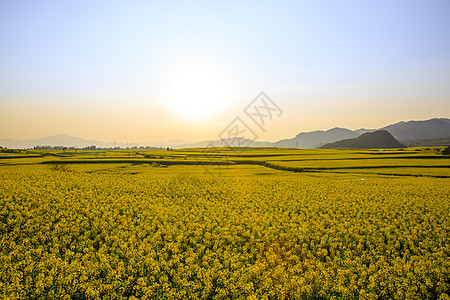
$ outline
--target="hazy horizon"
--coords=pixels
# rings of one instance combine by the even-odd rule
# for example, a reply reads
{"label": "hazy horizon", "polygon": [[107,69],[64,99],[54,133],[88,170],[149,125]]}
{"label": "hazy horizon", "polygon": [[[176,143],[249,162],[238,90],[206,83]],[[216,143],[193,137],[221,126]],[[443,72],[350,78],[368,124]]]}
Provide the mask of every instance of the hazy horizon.
{"label": "hazy horizon", "polygon": [[263,90],[283,113],[269,121],[263,129],[251,125],[259,140],[270,141],[293,137],[302,131],[326,130],[335,127],[352,129],[381,127],[401,121],[448,117],[450,110],[450,38],[448,34],[450,2],[443,0],[429,2],[419,1],[345,1],[341,2],[325,1],[240,2],[210,3],[205,1],[160,3],[151,1],[107,1],[64,3],[57,1],[2,1],[0,5],[0,139],[36,139],[63,133],[89,140],[130,142],[139,143],[179,139],[193,142],[215,139],[237,116],[250,123],[243,111]]}
{"label": "hazy horizon", "polygon": [[[223,138],[218,136],[203,140],[191,140],[177,139],[159,140],[135,141],[127,139],[128,140],[119,140],[115,139],[111,140],[91,139],[87,139],[82,136],[73,136],[66,133],[59,133],[49,136],[45,136],[34,139],[25,139],[21,140],[8,138],[4,139],[0,139],[0,142],[10,141],[5,144],[0,144],[0,145],[9,148],[27,148],[37,146],[52,146],[83,147],[92,145],[90,144],[85,144],[90,142],[98,147],[111,147],[114,145],[118,147],[140,147],[144,146],[157,147],[173,147],[177,148],[181,146],[185,147],[196,144],[202,144],[202,147],[210,147],[215,144],[203,144],[215,141],[219,141]],[[309,131],[300,131],[294,136],[284,137],[286,136],[280,136],[272,140],[264,140],[259,138],[259,136],[253,139],[247,136],[242,136],[242,138],[252,140],[255,142],[269,143],[273,144],[295,138],[298,134],[303,133],[326,132],[330,130],[338,128],[343,129],[348,129],[353,131],[362,130],[380,130],[387,126],[411,121],[415,122],[420,121],[430,121],[431,119],[427,120],[401,120],[392,124],[385,124],[385,126],[377,128],[367,128],[363,127],[355,128],[347,128],[336,126],[325,129],[317,129]],[[78,139],[82,139],[82,145],[75,143],[69,142]],[[237,143],[236,136],[229,137],[232,143]],[[443,119],[450,120],[450,118],[442,117],[432,118],[435,119]],[[31,145],[30,142],[42,140],[41,142]],[[430,128],[423,127],[422,130],[430,130]],[[309,138],[304,138],[303,142],[307,141]],[[435,130],[433,134],[439,134]],[[256,148],[262,145],[254,145]],[[424,138],[415,138],[419,140]],[[432,138],[431,135],[427,138]],[[13,146],[8,143],[13,143]]]}

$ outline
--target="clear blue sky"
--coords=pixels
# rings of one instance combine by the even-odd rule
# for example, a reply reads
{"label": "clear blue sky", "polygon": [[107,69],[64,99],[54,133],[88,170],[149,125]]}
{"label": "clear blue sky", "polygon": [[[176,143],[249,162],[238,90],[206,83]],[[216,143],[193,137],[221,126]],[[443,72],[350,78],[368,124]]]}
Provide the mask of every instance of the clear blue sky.
{"label": "clear blue sky", "polygon": [[[378,127],[402,120],[450,116],[450,0],[413,1],[213,1],[14,1],[2,0],[0,7],[0,138],[33,138],[62,133],[101,140],[128,139],[137,142],[173,139],[197,140],[214,138],[263,89],[285,111],[260,138],[271,140],[287,138],[305,130],[324,129],[337,126],[355,129],[361,127]],[[187,86],[206,87],[202,95],[211,99],[197,101],[195,87],[182,95]],[[194,114],[192,107],[198,111],[207,106],[203,114]]]}

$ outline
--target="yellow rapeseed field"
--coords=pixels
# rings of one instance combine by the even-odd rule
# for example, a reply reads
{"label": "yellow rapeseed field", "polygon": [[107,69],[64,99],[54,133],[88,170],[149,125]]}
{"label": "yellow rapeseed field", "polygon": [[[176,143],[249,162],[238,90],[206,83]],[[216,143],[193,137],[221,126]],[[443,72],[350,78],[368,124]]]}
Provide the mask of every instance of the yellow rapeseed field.
{"label": "yellow rapeseed field", "polygon": [[15,165],[11,162],[0,166],[0,293],[4,299],[304,299],[450,299],[450,179],[424,176],[384,176],[373,174],[297,173],[273,169],[260,165],[232,165],[216,176],[205,173],[202,166],[155,165],[71,165],[68,170],[53,170],[44,164],[26,163]]}

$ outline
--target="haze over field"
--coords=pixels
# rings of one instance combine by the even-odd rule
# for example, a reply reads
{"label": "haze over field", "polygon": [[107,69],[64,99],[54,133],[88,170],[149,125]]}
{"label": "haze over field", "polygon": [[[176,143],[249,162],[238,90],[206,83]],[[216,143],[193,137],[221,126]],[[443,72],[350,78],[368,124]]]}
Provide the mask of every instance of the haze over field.
{"label": "haze over field", "polygon": [[404,120],[422,120],[438,117],[448,117],[450,110],[450,18],[450,2],[445,0],[421,1],[257,1],[214,3],[206,1],[186,2],[126,1],[81,1],[73,2],[49,1],[1,1],[0,7],[0,139],[36,139],[63,133],[91,140],[130,142],[136,143],[177,139],[188,141],[215,140],[237,115],[245,119],[244,109],[262,90],[282,109],[282,115],[272,119],[263,130],[252,125],[260,140],[273,141],[292,138],[300,132],[342,127],[353,130],[361,128],[378,128]]}

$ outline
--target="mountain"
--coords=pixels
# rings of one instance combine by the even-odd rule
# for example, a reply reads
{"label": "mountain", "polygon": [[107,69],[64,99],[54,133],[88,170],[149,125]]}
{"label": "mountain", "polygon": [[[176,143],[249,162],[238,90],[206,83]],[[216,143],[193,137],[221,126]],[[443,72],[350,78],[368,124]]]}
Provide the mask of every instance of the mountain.
{"label": "mountain", "polygon": [[165,147],[178,148],[190,148],[213,147],[225,147],[229,146],[236,147],[274,147],[274,143],[261,141],[256,141],[240,138],[217,140],[211,140],[194,143],[187,142],[182,140],[171,140],[164,142],[152,142],[140,144],[132,143],[124,143],[104,142],[93,140],[88,140],[78,137],[70,136],[66,134],[59,134],[53,136],[45,137],[40,139],[24,140],[20,140],[6,139],[0,140],[0,146],[13,149],[28,148],[32,148],[35,146],[55,146],[74,147],[81,148],[93,145],[97,146],[99,148],[105,148],[122,147],[120,148],[133,147],[146,146],[167,148]]}
{"label": "mountain", "polygon": [[378,131],[365,133],[356,138],[343,140],[328,144],[321,147],[323,149],[351,148],[352,149],[366,149],[389,148],[401,148],[406,147],[395,139],[388,131],[384,130],[380,130]]}
{"label": "mountain", "polygon": [[196,143],[190,143],[178,145],[173,148],[190,148],[213,147],[274,147],[276,143],[261,141],[256,141],[243,138],[232,138],[230,139],[212,140],[204,141]]}
{"label": "mountain", "polygon": [[293,148],[317,148],[325,144],[331,143],[337,141],[345,139],[354,138],[360,135],[359,133],[352,131],[348,129],[336,127],[326,131],[318,130],[320,131],[307,132],[303,132],[299,134],[295,137],[291,139],[287,139],[281,140],[277,142],[278,147]]}
{"label": "mountain", "polygon": [[168,147],[173,148],[180,148],[180,145],[188,145],[193,143],[194,142],[178,139],[174,139],[165,141],[150,142],[142,143],[139,145],[146,146],[154,147],[158,148],[159,147],[164,148]]}
{"label": "mountain", "polygon": [[[433,142],[433,140],[442,144],[442,140],[450,136],[450,119],[446,118],[435,118],[429,120],[400,122],[386,126],[378,130],[385,130],[392,134],[396,139],[409,146],[412,146],[423,140],[427,140],[427,143]],[[345,139],[355,138],[363,134],[376,131],[376,129],[367,129],[363,128],[352,131],[348,129],[338,127],[325,131],[301,132],[295,138],[277,141],[278,147],[299,148],[318,148],[325,144],[331,143]]]}
{"label": "mountain", "polygon": [[[21,140],[6,139],[0,140],[0,146],[10,148],[31,148],[35,146],[56,146],[75,147],[82,148],[88,146],[94,145],[101,148],[111,148],[115,146],[123,148],[141,146],[181,148],[198,147],[219,147],[223,146],[244,147],[248,146],[253,147],[271,147],[296,148],[317,148],[327,144],[342,140],[355,138],[366,133],[374,132],[376,129],[368,129],[362,128],[353,131],[345,128],[336,127],[325,131],[321,130],[310,132],[302,132],[293,138],[280,140],[276,142],[253,141],[239,138],[224,140],[211,140],[194,143],[181,140],[172,140],[164,142],[153,142],[137,144],[135,143],[124,143],[104,142],[93,140],[88,140],[78,137],[70,136],[66,134],[60,134],[39,139],[27,140]],[[436,118],[428,120],[400,122],[383,127],[379,130],[385,130],[392,134],[397,140],[408,146],[421,145],[440,145],[446,142],[450,136],[450,119],[446,118]]]}
{"label": "mountain", "polygon": [[136,144],[138,143],[123,143],[111,141],[109,142],[104,142],[96,140],[87,140],[79,137],[71,136],[64,134],[59,134],[38,139],[24,140],[4,139],[0,140],[0,146],[13,149],[32,148],[35,146],[55,146],[74,147],[81,148],[93,145],[99,148],[108,148],[119,147],[123,148],[132,147],[148,146],[153,147],[161,147],[163,148],[170,147],[174,148],[181,144],[187,144],[188,142],[180,139],[174,140],[170,140],[163,142],[152,142]]}
{"label": "mountain", "polygon": [[433,139],[444,138],[450,136],[450,119],[444,118],[434,118],[427,120],[421,121],[417,121],[399,122],[382,128],[380,129],[385,130],[392,134],[395,138],[402,142],[419,141],[417,140]]}
{"label": "mountain", "polygon": [[78,137],[70,136],[66,134],[57,134],[59,135],[50,136],[39,139],[24,140],[20,140],[6,139],[0,140],[0,146],[11,148],[31,148],[35,146],[44,146],[48,145],[53,146],[60,146],[71,147],[75,146],[80,148],[88,146],[95,145],[99,147],[107,147],[111,143],[106,143],[98,141],[92,140],[86,140],[82,138]]}
{"label": "mountain", "polygon": [[438,118],[438,119],[447,123],[450,124],[450,119],[446,118]]}
{"label": "mountain", "polygon": [[373,132],[377,130],[375,129],[368,129],[363,128],[359,129],[353,131],[359,135],[369,132]]}

